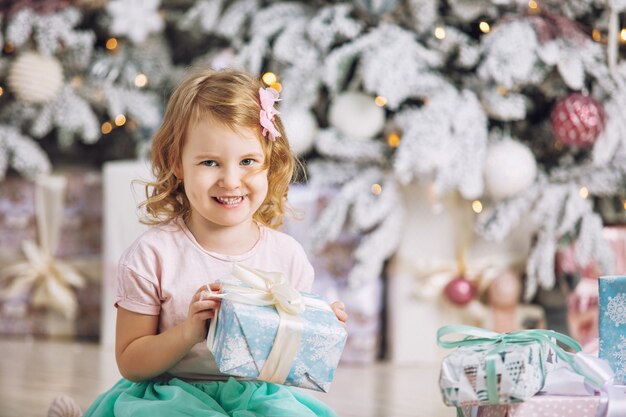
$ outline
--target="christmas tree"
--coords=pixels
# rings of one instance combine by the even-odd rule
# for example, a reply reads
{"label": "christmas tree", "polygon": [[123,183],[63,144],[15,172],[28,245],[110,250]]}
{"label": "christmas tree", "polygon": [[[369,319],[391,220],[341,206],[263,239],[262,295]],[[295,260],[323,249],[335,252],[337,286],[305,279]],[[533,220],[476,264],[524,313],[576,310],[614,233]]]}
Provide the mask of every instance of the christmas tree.
{"label": "christmas tree", "polygon": [[9,2],[2,8],[3,48],[0,76],[4,94],[0,102],[0,173],[11,167],[28,177],[51,168],[37,140],[53,136],[66,147],[77,139],[86,143],[101,142],[116,126],[133,124],[135,136],[145,138],[157,122],[169,89],[187,66],[240,67],[262,77],[266,84],[282,91],[281,114],[294,150],[305,160],[309,183],[338,189],[312,233],[315,246],[321,248],[348,228],[362,235],[349,281],[356,287],[379,277],[385,261],[397,250],[405,215],[399,188],[410,183],[431,184],[436,195],[456,192],[478,212],[477,232],[491,239],[502,239],[523,219],[530,219],[534,240],[526,268],[525,297],[531,299],[539,287],[551,288],[555,282],[554,255],[560,245],[573,241],[581,264],[595,259],[606,272],[610,272],[610,252],[602,237],[602,205],[617,203],[616,217],[623,216],[626,194],[626,122],[622,109],[626,100],[626,65],[620,62],[620,46],[626,39],[626,29],[621,30],[620,17],[626,2],[617,0],[445,0],[264,1],[256,0],[98,1],[76,0],[71,8],[64,2]]}

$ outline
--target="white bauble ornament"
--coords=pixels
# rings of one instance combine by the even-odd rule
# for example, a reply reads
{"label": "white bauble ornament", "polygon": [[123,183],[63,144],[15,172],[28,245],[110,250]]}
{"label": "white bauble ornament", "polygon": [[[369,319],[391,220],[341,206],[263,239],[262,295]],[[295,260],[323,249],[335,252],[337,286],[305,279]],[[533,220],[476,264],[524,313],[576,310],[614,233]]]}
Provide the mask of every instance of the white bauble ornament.
{"label": "white bauble ornament", "polygon": [[318,131],[318,125],[314,116],[309,110],[303,109],[293,109],[280,114],[290,146],[293,152],[298,155],[303,155],[312,149],[315,136]]}
{"label": "white bauble ornament", "polygon": [[385,121],[385,114],[384,109],[376,105],[373,97],[359,92],[347,92],[337,96],[330,106],[329,115],[329,121],[331,125],[350,138],[372,138],[383,129]]}
{"label": "white bauble ornament", "polygon": [[55,97],[61,88],[63,83],[63,70],[61,65],[55,57],[51,56],[45,56],[30,52],[26,52],[17,57],[12,66],[10,67],[7,79],[9,88],[14,92],[18,99],[30,103],[44,103],[49,101]]}
{"label": "white bauble ornament", "polygon": [[484,174],[486,190],[488,194],[492,199],[497,200],[505,199],[513,196],[525,190],[534,182],[537,172],[537,164],[533,154],[528,147],[517,141],[510,139],[505,139],[490,146],[487,151],[484,169]]}

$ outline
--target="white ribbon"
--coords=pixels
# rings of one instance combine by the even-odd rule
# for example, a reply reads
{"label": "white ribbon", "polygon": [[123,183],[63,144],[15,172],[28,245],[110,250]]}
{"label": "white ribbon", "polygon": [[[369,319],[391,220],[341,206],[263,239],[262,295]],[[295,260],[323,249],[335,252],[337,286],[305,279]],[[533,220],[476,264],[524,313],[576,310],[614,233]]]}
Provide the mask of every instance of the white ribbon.
{"label": "white ribbon", "polygon": [[599,389],[595,389],[584,376],[577,373],[563,361],[560,367],[549,372],[546,377],[545,383],[541,391],[543,394],[550,395],[573,396],[586,396],[595,395],[598,390],[602,399],[596,413],[597,417],[621,417],[626,416],[626,387],[613,385],[614,373],[607,361],[584,353],[580,352],[573,355],[576,365],[600,385]]}
{"label": "white ribbon", "polygon": [[0,299],[7,300],[31,291],[30,304],[38,308],[48,308],[58,311],[69,319],[75,316],[77,308],[77,301],[72,287],[84,287],[84,278],[70,265],[54,258],[58,244],[63,219],[64,197],[66,186],[66,178],[59,176],[48,176],[37,179],[35,191],[35,209],[39,246],[30,240],[22,242],[22,249],[27,260],[7,267],[0,271]]}
{"label": "white ribbon", "polygon": [[[304,324],[299,316],[307,307],[333,312],[329,305],[321,300],[302,296],[290,283],[283,274],[262,271],[234,263],[232,275],[250,287],[226,284],[222,286],[223,293],[212,293],[210,298],[216,298],[258,306],[275,306],[280,318],[278,330],[271,350],[259,374],[258,379],[274,383],[283,384],[287,378],[299,348]],[[213,320],[211,320],[207,337],[207,345],[212,352],[218,320],[218,310]]]}

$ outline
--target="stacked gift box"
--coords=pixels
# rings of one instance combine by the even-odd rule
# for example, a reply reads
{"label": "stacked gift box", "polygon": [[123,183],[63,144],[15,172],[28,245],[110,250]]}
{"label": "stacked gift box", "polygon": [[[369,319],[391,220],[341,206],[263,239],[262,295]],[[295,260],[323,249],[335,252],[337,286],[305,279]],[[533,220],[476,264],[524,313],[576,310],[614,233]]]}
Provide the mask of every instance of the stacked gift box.
{"label": "stacked gift box", "polygon": [[[99,333],[100,319],[100,295],[102,224],[102,185],[100,172],[89,168],[72,168],[55,175],[63,180],[63,201],[61,225],[57,238],[54,259],[64,263],[76,271],[84,281],[83,286],[72,288],[77,302],[77,308],[70,318],[46,308],[32,306],[33,291],[25,291],[3,299],[0,303],[0,335],[18,335],[68,337],[96,339]],[[41,246],[38,230],[36,195],[37,183],[15,175],[10,175],[0,183],[0,273],[8,271],[16,265],[28,263],[23,247],[26,241]],[[0,284],[0,290],[6,289],[13,277],[7,275]]]}
{"label": "stacked gift box", "polygon": [[[440,386],[444,402],[448,405],[457,407],[457,415],[467,417],[546,417],[585,416],[614,417],[626,415],[626,358],[626,276],[603,276],[598,279],[599,293],[599,358],[581,352],[582,348],[578,342],[568,336],[550,330],[526,330],[502,334],[467,326],[446,326],[440,329],[438,340],[439,346],[456,349],[443,360],[440,378]],[[455,340],[450,340],[450,334],[461,335]]]}

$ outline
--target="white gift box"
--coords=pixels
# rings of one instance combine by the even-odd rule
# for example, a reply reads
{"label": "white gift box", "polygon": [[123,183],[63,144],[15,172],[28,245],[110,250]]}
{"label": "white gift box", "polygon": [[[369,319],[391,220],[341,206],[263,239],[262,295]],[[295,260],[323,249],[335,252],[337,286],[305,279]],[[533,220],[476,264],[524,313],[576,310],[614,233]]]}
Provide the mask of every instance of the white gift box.
{"label": "white gift box", "polygon": [[107,346],[114,346],[115,340],[116,311],[114,304],[117,265],[122,254],[148,227],[139,221],[142,215],[137,206],[145,199],[144,189],[140,181],[150,180],[152,176],[149,162],[144,160],[125,160],[108,162],[103,166],[103,262],[101,331],[100,344]]}

